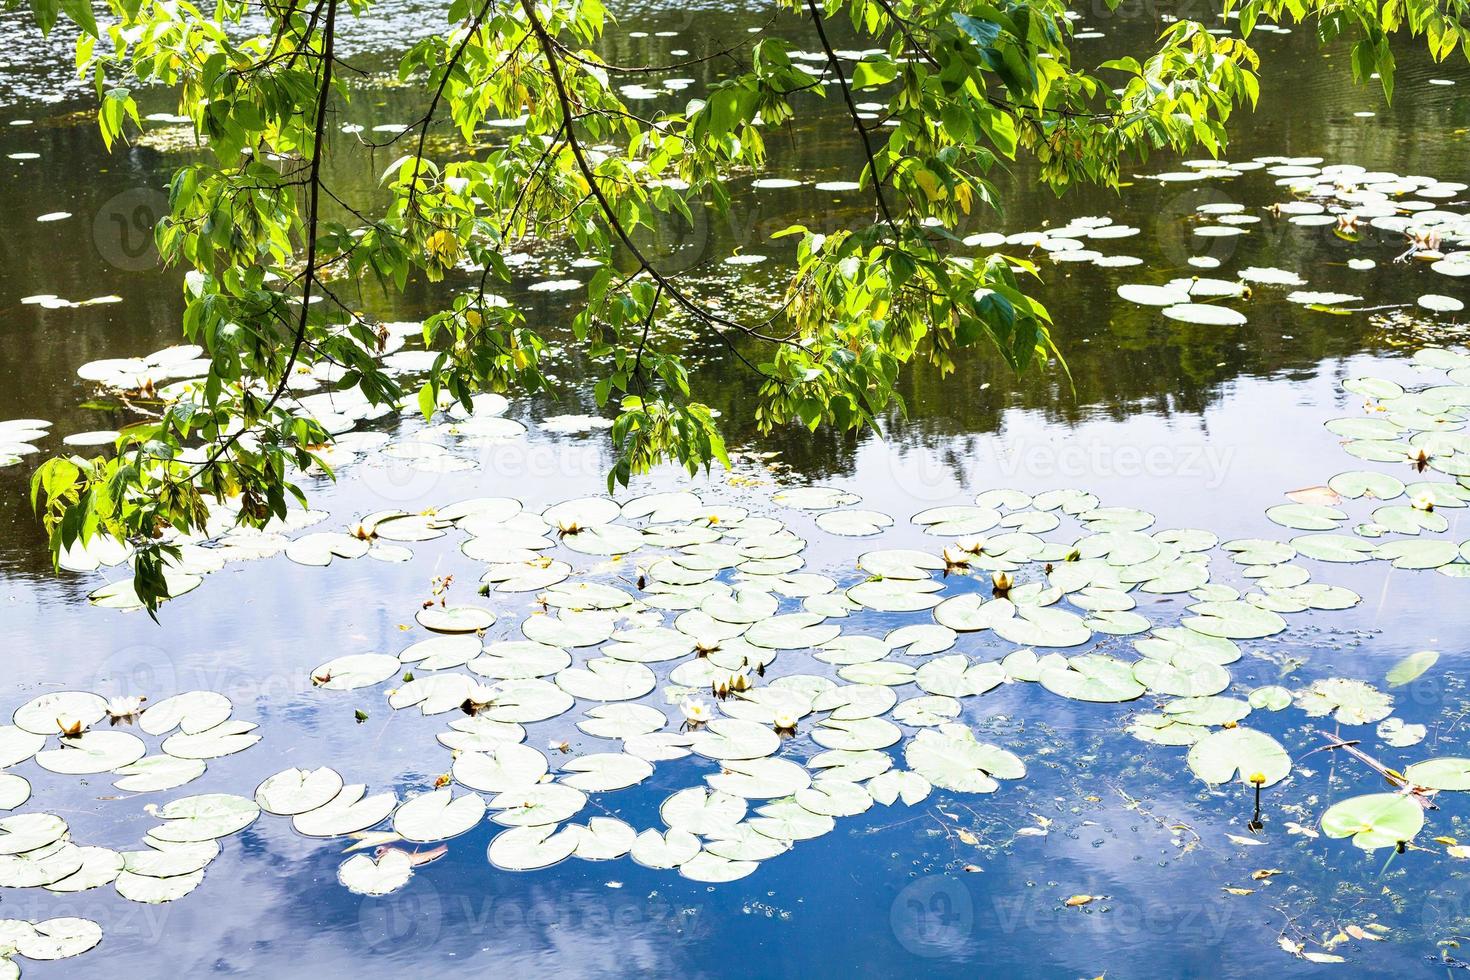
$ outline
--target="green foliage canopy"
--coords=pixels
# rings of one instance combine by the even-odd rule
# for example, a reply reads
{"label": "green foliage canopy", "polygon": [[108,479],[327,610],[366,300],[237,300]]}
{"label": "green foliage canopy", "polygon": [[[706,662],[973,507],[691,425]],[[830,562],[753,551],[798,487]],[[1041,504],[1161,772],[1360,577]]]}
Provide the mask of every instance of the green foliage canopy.
{"label": "green foliage canopy", "polygon": [[[714,413],[691,391],[685,364],[652,327],[665,316],[690,319],[756,374],[759,425],[863,427],[897,407],[896,376],[915,357],[947,369],[964,347],[990,347],[1017,372],[1056,360],[1046,310],[1025,292],[1035,268],[1019,257],[959,255],[951,229],[973,210],[999,204],[990,175],[998,163],[1028,154],[1048,184],[1118,183],[1121,164],[1156,149],[1221,151],[1232,112],[1257,100],[1259,60],[1246,42],[1183,20],[1166,27],[1151,54],[1076,67],[1062,0],[783,0],[781,16],[798,19],[827,62],[820,74],[806,69],[789,41],[764,36],[718,54],[741,66],[683,109],[645,117],[619,97],[619,83],[668,66],[607,64],[595,51],[609,16],[599,0],[450,0],[444,32],[416,42],[399,60],[398,79],[422,95],[422,116],[382,144],[400,155],[382,172],[380,201],[345,202],[323,178],[330,113],[352,97],[336,42],[347,31],[372,29],[372,0],[222,0],[207,10],[184,0],[108,0],[102,21],[87,0],[28,0],[42,31],[65,15],[80,28],[77,68],[96,85],[100,131],[110,146],[140,126],[135,88],[171,86],[209,153],[175,172],[155,242],[165,261],[186,270],[182,334],[210,358],[208,377],[155,418],[125,429],[114,456],[51,458],[35,472],[31,495],[51,534],[53,554],[102,532],[138,545],[134,582],[150,607],[165,596],[170,534],[201,529],[212,498],[238,498],[240,521],[260,525],[303,496],[293,480],[331,436],[284,397],[294,372],[330,363],[341,388],[357,388],[374,403],[399,403],[409,396],[380,366],[381,329],[340,299],[341,284],[372,278],[400,291],[416,273],[436,281],[462,263],[485,271],[422,325],[425,342],[438,356],[416,396],[426,415],[446,396],[465,403],[479,390],[547,390],[546,339],[492,289],[511,277],[504,256],[526,240],[569,237],[581,254],[602,261],[572,327],[586,354],[604,366],[595,397],[617,407],[610,487],[667,460],[694,471],[727,458]],[[780,233],[800,237],[787,294],[771,309],[725,311],[706,304],[661,265],[648,233],[663,219],[730,205],[726,177],[763,166],[769,132],[819,108],[822,99],[847,116],[874,214],[871,226],[824,235],[797,226]],[[1245,36],[1259,19],[1313,22],[1323,41],[1349,37],[1359,80],[1377,72],[1392,94],[1392,33],[1420,36],[1441,60],[1465,42],[1467,0],[1235,0]],[[523,116],[525,127],[493,149],[469,150],[486,120]],[[465,151],[441,160],[428,154],[430,129],[447,124],[464,137]],[[844,64],[831,38],[840,31],[874,52]],[[884,102],[881,122],[868,121],[857,100]]]}

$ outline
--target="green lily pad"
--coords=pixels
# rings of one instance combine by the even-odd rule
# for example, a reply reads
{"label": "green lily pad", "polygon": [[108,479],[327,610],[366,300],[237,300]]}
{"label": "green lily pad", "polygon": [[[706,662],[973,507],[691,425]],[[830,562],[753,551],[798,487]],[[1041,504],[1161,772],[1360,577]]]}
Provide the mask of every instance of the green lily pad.
{"label": "green lily pad", "polygon": [[1400,842],[1412,840],[1424,824],[1424,811],[1414,798],[1396,793],[1375,793],[1353,797],[1333,805],[1321,816],[1322,833],[1331,838],[1351,837],[1355,845],[1367,851],[1394,846]]}
{"label": "green lily pad", "polygon": [[1266,733],[1243,727],[1235,727],[1212,732],[1194,745],[1189,752],[1187,761],[1192,771],[1206,783],[1219,784],[1229,781],[1238,774],[1240,782],[1250,785],[1252,776],[1259,774],[1264,777],[1263,786],[1273,785],[1289,775],[1292,765],[1290,757],[1280,743]]}
{"label": "green lily pad", "polygon": [[934,729],[922,729],[905,745],[904,756],[908,767],[935,786],[958,792],[991,793],[998,788],[998,779],[1019,779],[1025,776],[1026,768],[1021,759],[998,746],[977,741],[972,730],[963,724],[953,723]]}

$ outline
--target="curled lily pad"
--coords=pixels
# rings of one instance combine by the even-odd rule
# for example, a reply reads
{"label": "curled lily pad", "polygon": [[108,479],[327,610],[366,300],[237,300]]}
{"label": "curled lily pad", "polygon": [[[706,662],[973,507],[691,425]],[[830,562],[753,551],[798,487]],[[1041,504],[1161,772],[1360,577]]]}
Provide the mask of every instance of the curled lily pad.
{"label": "curled lily pad", "polygon": [[1390,687],[1399,687],[1409,683],[1418,678],[1438,661],[1439,655],[1438,651],[1426,650],[1412,654],[1397,663],[1386,675],[1386,680]]}
{"label": "curled lily pad", "polygon": [[1333,805],[1321,816],[1322,833],[1331,838],[1351,837],[1355,845],[1365,850],[1394,846],[1402,842],[1412,840],[1424,824],[1424,810],[1413,797],[1395,793],[1376,793],[1353,797]]}

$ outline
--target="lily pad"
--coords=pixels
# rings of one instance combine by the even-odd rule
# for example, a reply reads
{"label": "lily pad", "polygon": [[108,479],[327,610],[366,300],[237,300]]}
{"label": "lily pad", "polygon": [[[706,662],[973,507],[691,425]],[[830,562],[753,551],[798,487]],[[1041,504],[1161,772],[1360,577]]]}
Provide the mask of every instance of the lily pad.
{"label": "lily pad", "polygon": [[992,744],[979,742],[967,726],[955,723],[938,728],[921,730],[905,745],[904,756],[910,769],[926,779],[934,786],[958,792],[990,793],[998,789],[997,779],[1018,779],[1025,776],[1026,766],[1017,756]]}
{"label": "lily pad", "polygon": [[1353,797],[1333,805],[1321,816],[1322,833],[1331,838],[1351,837],[1356,846],[1369,851],[1412,840],[1423,826],[1424,814],[1422,807],[1412,797],[1395,793],[1375,793]]}
{"label": "lily pad", "polygon": [[1238,774],[1240,782],[1250,785],[1254,775],[1264,776],[1262,786],[1274,785],[1290,774],[1292,763],[1289,755],[1279,742],[1266,733],[1243,727],[1235,727],[1212,732],[1196,743],[1190,750],[1187,761],[1192,771],[1208,784],[1226,783]]}

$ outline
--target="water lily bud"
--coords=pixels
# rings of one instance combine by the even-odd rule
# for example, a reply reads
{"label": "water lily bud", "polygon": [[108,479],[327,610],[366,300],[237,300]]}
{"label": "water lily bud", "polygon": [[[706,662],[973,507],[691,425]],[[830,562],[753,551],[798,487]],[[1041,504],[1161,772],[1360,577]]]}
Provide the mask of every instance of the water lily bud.
{"label": "water lily bud", "polygon": [[1013,584],[1013,579],[1009,574],[1003,571],[996,571],[992,575],[993,594],[997,597],[1006,597],[1011,589]]}

